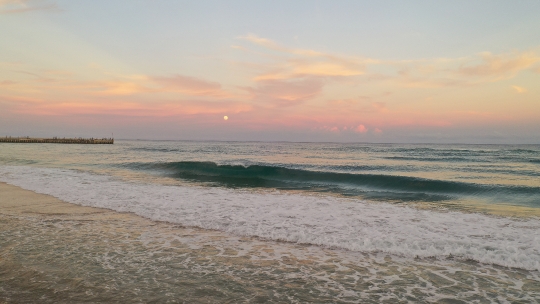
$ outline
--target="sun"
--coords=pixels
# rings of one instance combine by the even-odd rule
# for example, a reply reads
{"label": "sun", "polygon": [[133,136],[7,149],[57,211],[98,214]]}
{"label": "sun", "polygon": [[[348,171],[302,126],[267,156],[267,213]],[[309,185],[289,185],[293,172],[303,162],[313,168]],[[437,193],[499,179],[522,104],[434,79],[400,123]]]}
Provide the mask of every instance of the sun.
{"label": "sun", "polygon": [[225,121],[228,120],[228,116],[224,116],[223,118]]}

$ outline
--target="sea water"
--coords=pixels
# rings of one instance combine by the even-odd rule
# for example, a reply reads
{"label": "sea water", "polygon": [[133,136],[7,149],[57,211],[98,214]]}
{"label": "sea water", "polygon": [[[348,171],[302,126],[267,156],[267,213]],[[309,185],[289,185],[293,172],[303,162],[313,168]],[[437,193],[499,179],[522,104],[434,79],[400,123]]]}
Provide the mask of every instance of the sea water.
{"label": "sea water", "polygon": [[[158,225],[149,230],[146,224],[131,224],[121,239],[122,247],[116,243],[104,246],[104,239],[120,241],[116,230],[126,231],[126,227],[104,228],[109,222],[83,226],[76,219],[54,222],[54,235],[47,233],[50,223],[25,219],[26,229],[9,228],[0,247],[19,240],[21,250],[35,253],[38,261],[22,259],[31,264],[66,251],[82,259],[91,257],[97,272],[80,264],[81,277],[90,284],[115,277],[117,291],[95,291],[80,297],[96,301],[110,301],[127,290],[141,290],[127,297],[135,301],[177,301],[195,302],[248,301],[315,302],[418,301],[535,302],[540,295],[540,145],[446,145],[230,142],[154,141],[119,141],[112,145],[3,144],[0,148],[0,180],[32,191],[51,195],[71,203],[137,214]],[[49,271],[61,277],[73,277],[74,273]],[[70,285],[66,290],[82,293],[83,287]],[[190,292],[201,286],[207,286],[201,294]],[[38,247],[35,238],[48,240]]]}

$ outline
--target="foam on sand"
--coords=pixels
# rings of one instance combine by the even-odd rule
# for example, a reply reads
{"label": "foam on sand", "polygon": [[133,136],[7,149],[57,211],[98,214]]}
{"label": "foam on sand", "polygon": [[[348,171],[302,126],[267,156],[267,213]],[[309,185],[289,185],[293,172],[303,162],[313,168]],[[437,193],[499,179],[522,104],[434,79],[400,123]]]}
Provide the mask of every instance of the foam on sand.
{"label": "foam on sand", "polygon": [[107,208],[122,212],[131,212],[153,220],[166,221],[184,225],[219,230],[239,235],[257,236],[264,238],[332,247],[364,252],[383,252],[406,257],[452,257],[532,270],[540,270],[540,220],[489,216],[472,213],[430,211],[383,203],[372,203],[356,200],[277,193],[265,194],[219,188],[172,186],[134,183],[116,180],[112,177],[70,170],[16,166],[0,166],[0,180],[29,190],[54,196],[62,200],[80,205]]}

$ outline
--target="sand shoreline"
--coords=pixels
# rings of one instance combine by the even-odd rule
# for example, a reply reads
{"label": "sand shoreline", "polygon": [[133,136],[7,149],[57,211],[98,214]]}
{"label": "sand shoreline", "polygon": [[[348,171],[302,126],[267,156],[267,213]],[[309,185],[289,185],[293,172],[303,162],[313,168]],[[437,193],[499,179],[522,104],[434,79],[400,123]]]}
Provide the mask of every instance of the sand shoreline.
{"label": "sand shoreline", "polygon": [[0,302],[12,303],[62,303],[83,302],[104,303],[117,302],[224,303],[248,302],[377,303],[387,302],[462,303],[476,300],[491,302],[501,297],[511,302],[532,303],[531,299],[540,298],[539,273],[469,262],[401,259],[383,254],[370,254],[236,236],[217,231],[185,227],[165,222],[156,222],[131,213],[120,213],[112,210],[80,206],[4,183],[0,183]]}
{"label": "sand shoreline", "polygon": [[12,185],[0,181],[0,193],[2,194],[0,197],[0,213],[8,215],[33,214],[40,215],[51,215],[49,216],[60,215],[64,216],[68,215],[85,214],[87,215],[92,214],[105,213],[114,211],[91,207],[85,207],[62,201],[49,195],[41,194]]}

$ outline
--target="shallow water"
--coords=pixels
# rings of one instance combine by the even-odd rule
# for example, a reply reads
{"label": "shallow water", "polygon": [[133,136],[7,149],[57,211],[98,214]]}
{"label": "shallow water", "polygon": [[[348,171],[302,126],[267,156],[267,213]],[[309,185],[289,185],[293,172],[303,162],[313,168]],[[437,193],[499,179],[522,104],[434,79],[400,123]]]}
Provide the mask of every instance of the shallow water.
{"label": "shallow water", "polygon": [[428,303],[496,302],[529,303],[540,297],[539,272],[481,264],[471,261],[458,261],[450,259],[406,259],[384,254],[364,253],[351,251],[233,236],[216,231],[186,228],[164,222],[153,222],[131,216],[100,214],[72,216],[0,216],[0,245],[2,257],[0,264],[1,298],[10,302],[33,302],[38,299],[45,303],[91,302],[228,303],[242,302],[341,303],[392,303],[405,302]]}

